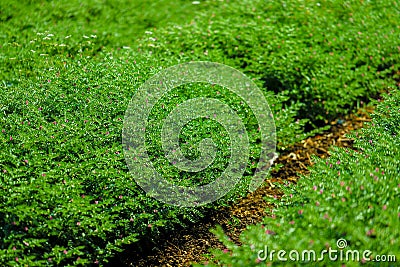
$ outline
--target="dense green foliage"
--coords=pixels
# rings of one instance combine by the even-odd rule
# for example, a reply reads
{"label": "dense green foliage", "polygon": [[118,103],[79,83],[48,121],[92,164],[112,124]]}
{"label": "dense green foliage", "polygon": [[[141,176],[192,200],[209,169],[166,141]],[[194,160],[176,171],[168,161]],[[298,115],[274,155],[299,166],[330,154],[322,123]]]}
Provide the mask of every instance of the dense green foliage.
{"label": "dense green foliage", "polygon": [[[379,103],[367,128],[352,133],[350,137],[355,139],[354,149],[336,148],[332,149],[330,158],[326,160],[315,158],[316,164],[312,167],[310,176],[302,177],[296,185],[280,185],[285,195],[278,201],[274,201],[278,205],[271,217],[265,217],[262,224],[252,226],[241,234],[242,245],[238,246],[228,239],[221,228],[213,230],[228,249],[213,251],[214,259],[218,266],[265,266],[266,262],[274,265],[293,266],[310,263],[327,266],[338,266],[339,262],[348,266],[359,266],[360,262],[389,266],[396,266],[400,258],[400,182],[400,91],[395,91],[393,95],[387,96],[384,102]],[[315,250],[316,255],[314,259],[306,255],[302,260],[303,251]],[[337,251],[322,256],[321,252],[330,248]],[[278,259],[278,250],[285,250],[286,254],[280,257],[286,260]],[[359,251],[359,259],[354,256],[347,251]],[[346,246],[336,242],[341,239],[347,240]],[[368,258],[363,258],[363,254],[368,249],[372,254],[367,253]],[[289,254],[295,249],[300,255]],[[257,253],[262,251],[260,260]],[[340,245],[343,251],[340,255]],[[215,264],[205,264],[210,267]]]}
{"label": "dense green foliage", "polygon": [[219,9],[201,13],[189,24],[178,27],[165,27],[154,32],[151,38],[146,38],[141,41],[142,48],[149,46],[153,55],[168,59],[172,57],[185,61],[192,60],[211,60],[227,64],[239,69],[257,81],[260,86],[276,93],[290,96],[286,103],[300,103],[299,118],[310,118],[312,122],[334,118],[358,106],[388,86],[393,86],[392,76],[399,67],[399,7],[397,1],[252,1],[230,2],[220,3]]}
{"label": "dense green foliage", "polygon": [[[148,235],[156,235],[159,229],[168,229],[199,217],[205,208],[215,208],[245,194],[247,178],[225,197],[212,205],[194,210],[167,206],[145,196],[129,173],[122,153],[121,136],[124,113],[137,88],[151,76],[166,67],[191,60],[208,60],[227,64],[244,72],[262,89],[274,114],[280,151],[313,132],[303,132],[305,124],[320,126],[319,122],[337,117],[395,83],[391,74],[399,69],[398,26],[398,4],[384,1],[370,2],[310,1],[287,3],[290,1],[205,1],[198,5],[183,1],[92,1],[5,1],[0,4],[0,84],[2,92],[0,96],[0,261],[1,265],[74,265],[104,262],[124,245]],[[156,158],[161,150],[157,124],[175,104],[195,96],[215,96],[215,88],[194,83],[186,88],[177,88],[165,101],[165,109],[154,110],[149,121],[154,122],[154,129],[149,131],[149,154]],[[196,145],[201,138],[212,137],[220,150],[221,159],[228,149],[228,141],[223,138],[219,125],[205,120],[196,120],[182,130],[182,139],[189,143],[183,147],[189,157],[196,157]],[[259,147],[257,129],[251,109],[221,87],[219,96],[244,119],[250,138],[252,155],[245,170],[248,178],[252,174]],[[157,166],[165,166],[165,176],[179,182],[187,183],[188,174],[180,173],[161,156],[155,161]],[[209,182],[219,174],[227,162],[219,159],[210,170],[189,181],[196,184]],[[194,128],[199,135],[190,136]]]}

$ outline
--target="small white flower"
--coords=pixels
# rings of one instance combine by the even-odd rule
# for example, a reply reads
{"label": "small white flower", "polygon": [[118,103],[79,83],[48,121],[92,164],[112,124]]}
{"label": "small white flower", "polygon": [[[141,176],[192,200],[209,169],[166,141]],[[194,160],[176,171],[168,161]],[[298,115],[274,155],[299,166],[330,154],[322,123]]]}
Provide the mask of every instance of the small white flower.
{"label": "small white flower", "polygon": [[97,35],[91,35],[92,38],[97,38]]}
{"label": "small white flower", "polygon": [[71,37],[71,35],[69,35],[64,38],[67,39]]}
{"label": "small white flower", "polygon": [[64,47],[62,46],[66,46],[66,44],[60,44],[59,46]]}
{"label": "small white flower", "polygon": [[145,31],[145,34],[150,34],[150,35],[154,33],[150,31]]}
{"label": "small white flower", "polygon": [[123,49],[132,49],[128,46],[123,46]]}
{"label": "small white flower", "polygon": [[48,34],[47,37],[51,37],[55,35],[52,34]]}
{"label": "small white flower", "polygon": [[192,4],[196,5],[200,4],[200,1],[193,1]]}
{"label": "small white flower", "polygon": [[89,36],[83,35],[83,38],[87,38],[86,39],[90,37],[87,37]]}
{"label": "small white flower", "polygon": [[37,51],[31,50],[29,50],[33,53],[35,53]]}

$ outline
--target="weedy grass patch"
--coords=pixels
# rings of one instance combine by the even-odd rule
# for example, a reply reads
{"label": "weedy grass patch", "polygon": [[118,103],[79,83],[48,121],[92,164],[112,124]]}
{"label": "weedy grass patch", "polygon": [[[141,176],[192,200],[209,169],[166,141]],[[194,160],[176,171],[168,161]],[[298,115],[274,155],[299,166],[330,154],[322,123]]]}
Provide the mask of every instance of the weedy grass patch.
{"label": "weedy grass patch", "polygon": [[399,51],[398,40],[400,31],[398,21],[400,17],[398,3],[389,1],[362,2],[358,1],[242,1],[240,2],[221,2],[217,9],[206,12],[200,12],[189,24],[165,27],[154,32],[151,38],[143,38],[139,44],[144,50],[168,59],[172,56],[182,61],[195,60],[211,60],[226,64],[239,69],[254,79],[260,87],[279,95],[289,96],[285,102],[286,106],[301,105],[297,117],[310,119],[309,126],[317,126],[324,122],[363,105],[370,97],[377,96],[384,88],[396,86],[392,78],[399,68]]}
{"label": "weedy grass patch", "polygon": [[[228,239],[221,228],[217,228],[213,231],[226,246],[225,250],[213,250],[211,258],[213,263],[204,264],[208,266],[264,266],[270,264],[278,266],[282,265],[301,266],[309,264],[315,264],[327,266],[336,266],[340,263],[346,266],[358,266],[362,263],[368,266],[383,264],[395,267],[400,258],[400,250],[398,245],[400,241],[400,138],[400,95],[399,90],[386,97],[384,101],[378,104],[371,121],[366,128],[354,132],[349,136],[355,140],[354,149],[332,147],[332,155],[327,159],[314,158],[316,164],[311,167],[311,174],[300,179],[296,185],[291,184],[279,185],[285,194],[279,201],[274,200],[276,207],[271,216],[264,218],[263,223],[250,227],[241,234],[241,247]],[[285,251],[278,255],[279,250]]]}
{"label": "weedy grass patch", "polygon": [[145,195],[130,175],[122,153],[121,134],[125,111],[137,88],[150,77],[169,66],[192,60],[205,60],[223,63],[242,71],[256,83],[263,92],[275,117],[279,151],[323,128],[321,121],[329,120],[347,112],[389,87],[395,87],[394,74],[398,69],[398,12],[396,2],[369,2],[309,1],[296,4],[283,1],[236,1],[230,2],[206,1],[198,5],[182,1],[174,2],[161,0],[156,2],[99,1],[29,1],[23,4],[13,0],[1,3],[0,56],[1,103],[0,132],[0,262],[12,266],[74,265],[101,264],[128,244],[201,218],[204,210],[227,205],[245,193],[259,153],[259,136],[254,115],[247,105],[225,88],[194,84],[175,89],[156,106],[149,119],[154,127],[148,131],[148,150],[158,169],[172,181],[190,186],[210,182],[223,170],[228,158],[229,141],[220,125],[206,120],[194,120],[181,131],[182,147],[188,158],[196,158],[198,141],[211,136],[217,145],[219,158],[210,169],[196,176],[177,171],[161,154],[160,122],[178,103],[197,96],[215,97],[225,102],[243,119],[250,138],[251,154],[243,181],[224,198],[212,204],[194,209],[167,206]]}

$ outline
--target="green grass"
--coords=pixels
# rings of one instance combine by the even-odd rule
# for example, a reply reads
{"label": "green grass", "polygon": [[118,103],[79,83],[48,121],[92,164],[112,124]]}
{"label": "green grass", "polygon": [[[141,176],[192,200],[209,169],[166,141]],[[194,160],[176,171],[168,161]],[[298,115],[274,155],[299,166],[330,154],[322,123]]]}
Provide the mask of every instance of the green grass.
{"label": "green grass", "polygon": [[[372,120],[365,129],[359,130],[348,136],[355,139],[354,149],[332,147],[331,151],[332,155],[326,160],[315,158],[316,163],[311,169],[311,174],[301,178],[296,185],[280,185],[285,195],[278,201],[273,201],[278,205],[271,216],[265,217],[263,223],[250,227],[241,234],[242,245],[238,246],[228,239],[221,228],[213,230],[228,250],[213,250],[212,259],[216,264],[204,264],[208,266],[265,266],[266,263],[275,266],[301,266],[312,263],[321,266],[336,266],[340,263],[346,266],[359,266],[362,261],[368,266],[397,266],[400,256],[399,244],[400,240],[400,130],[398,126],[400,122],[400,93],[396,90],[392,95],[386,96],[384,102],[378,103],[376,110],[372,115]],[[337,243],[338,239],[345,239],[347,243],[342,255],[354,251],[358,252],[359,258],[341,256]],[[308,258],[301,260],[302,252],[308,250],[313,250],[316,254],[316,259]],[[286,250],[286,255],[280,255],[288,261],[280,260],[277,254],[278,250]],[[289,253],[294,249],[300,254],[300,260],[292,253],[293,261],[289,258]],[[321,252],[330,248],[335,251],[322,257]],[[377,256],[392,260],[386,262],[377,262]],[[371,251],[366,258],[362,256],[365,250]],[[260,255],[267,258],[258,259],[259,250],[263,251]],[[271,257],[272,250],[277,252]]]}
{"label": "green grass", "polygon": [[68,58],[76,57],[82,53],[85,56],[92,56],[96,55],[105,48],[110,49],[127,49],[134,46],[138,39],[162,26],[172,23],[177,23],[190,20],[196,13],[206,9],[207,5],[194,5],[189,1],[169,1],[165,0],[151,1],[100,1],[96,0],[82,1],[5,1],[1,3],[0,19],[2,26],[0,30],[1,56],[2,62],[0,79],[9,82],[14,82],[21,77],[35,77],[44,66],[37,60],[40,54],[47,58],[59,55]]}
{"label": "green grass", "polygon": [[321,125],[321,123],[362,105],[367,100],[389,86],[395,87],[392,76],[399,67],[399,56],[398,39],[400,31],[398,21],[400,16],[398,3],[394,1],[372,1],[368,2],[352,1],[256,1],[248,2],[220,2],[219,9],[208,12],[201,12],[193,22],[179,27],[166,27],[152,34],[157,40],[142,39],[140,43],[143,48],[149,46],[153,56],[169,59],[176,58],[181,61],[196,60],[210,60],[224,63],[239,69],[256,81],[259,86],[278,95],[285,95],[289,97],[285,104],[290,106],[300,102],[301,106],[297,117],[310,119],[311,124]]}
{"label": "green grass", "polygon": [[125,245],[173,228],[199,219],[205,209],[226,205],[245,194],[259,151],[259,137],[253,113],[246,104],[222,87],[218,98],[213,87],[197,84],[175,89],[163,99],[164,109],[157,105],[148,120],[155,126],[148,131],[149,154],[168,180],[184,184],[198,184],[210,182],[222,171],[227,162],[229,142],[220,126],[208,120],[196,120],[187,125],[181,133],[181,139],[188,142],[182,148],[188,157],[196,158],[198,141],[211,136],[219,149],[219,158],[209,170],[193,175],[176,170],[160,152],[163,148],[159,138],[160,122],[177,103],[198,96],[215,96],[237,111],[245,123],[249,135],[251,154],[243,181],[223,199],[207,206],[194,209],[171,207],[146,196],[129,173],[122,151],[121,136],[125,111],[137,88],[150,77],[169,66],[192,60],[204,60],[224,63],[243,72],[259,86],[268,101],[276,122],[279,151],[320,130],[324,122],[345,114],[385,90],[396,87],[393,74],[399,69],[398,36],[398,3],[349,1],[344,4],[339,1],[309,1],[294,3],[278,1],[202,1],[199,6],[186,1],[134,1],[28,1],[24,3],[9,1],[0,4],[0,82],[2,93],[0,97],[0,190],[0,263],[7,265],[84,265],[95,262],[103,264]]}

